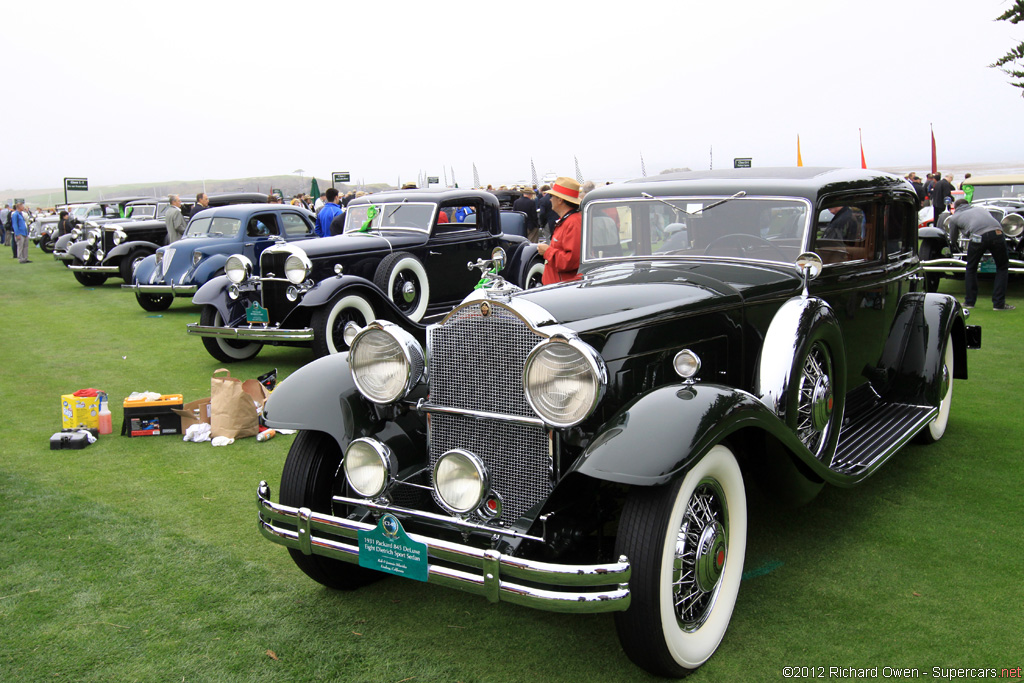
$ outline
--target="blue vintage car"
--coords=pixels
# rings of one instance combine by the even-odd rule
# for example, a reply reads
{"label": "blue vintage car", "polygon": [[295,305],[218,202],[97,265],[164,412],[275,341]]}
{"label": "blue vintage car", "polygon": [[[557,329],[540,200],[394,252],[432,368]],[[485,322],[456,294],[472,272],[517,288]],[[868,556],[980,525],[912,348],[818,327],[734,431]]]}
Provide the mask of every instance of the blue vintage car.
{"label": "blue vintage car", "polygon": [[130,283],[122,287],[134,292],[142,308],[148,311],[166,310],[177,296],[190,297],[206,282],[224,273],[224,266],[230,256],[240,254],[258,264],[262,251],[274,245],[287,244],[314,237],[315,215],[306,209],[289,205],[239,204],[207,209],[192,218],[182,239],[163,247],[137,264]]}

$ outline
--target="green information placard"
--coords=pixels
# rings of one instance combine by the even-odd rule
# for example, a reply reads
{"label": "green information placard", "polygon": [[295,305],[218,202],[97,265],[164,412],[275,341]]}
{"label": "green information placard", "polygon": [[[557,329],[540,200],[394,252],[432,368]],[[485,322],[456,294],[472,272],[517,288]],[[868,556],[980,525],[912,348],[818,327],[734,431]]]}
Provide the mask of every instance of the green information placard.
{"label": "green information placard", "polygon": [[269,323],[269,311],[257,302],[253,302],[246,310],[246,320],[250,323]]}
{"label": "green information placard", "polygon": [[359,531],[359,565],[368,568],[424,582],[428,581],[428,556],[426,544],[411,540],[394,514],[384,514],[373,531]]}

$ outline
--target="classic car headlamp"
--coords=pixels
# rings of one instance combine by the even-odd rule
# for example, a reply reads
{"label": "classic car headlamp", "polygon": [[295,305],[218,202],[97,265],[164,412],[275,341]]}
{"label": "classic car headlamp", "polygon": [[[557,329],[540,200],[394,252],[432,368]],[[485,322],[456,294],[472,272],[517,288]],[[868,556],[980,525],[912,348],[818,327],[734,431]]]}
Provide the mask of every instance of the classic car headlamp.
{"label": "classic car headlamp", "polygon": [[349,355],[349,364],[354,382],[363,396],[377,404],[390,404],[406,396],[423,376],[424,364],[423,350],[415,338],[396,324],[385,321],[375,321],[359,332],[351,344]]}
{"label": "classic car headlamp", "polygon": [[200,250],[195,250],[192,254],[191,262],[193,267],[197,265],[202,261],[204,255]]}
{"label": "classic car headlamp", "polygon": [[89,230],[86,237],[86,240],[89,246],[95,246],[97,242],[99,237],[95,230]]}
{"label": "classic car headlamp", "polygon": [[122,229],[118,228],[114,230],[113,238],[113,242],[115,245],[119,245],[127,239],[127,235]]}
{"label": "classic car headlamp", "polygon": [[352,441],[346,449],[343,464],[347,481],[354,491],[365,498],[376,498],[387,489],[397,468],[397,462],[392,452],[385,444],[370,438],[360,438]]}
{"label": "classic car headlamp", "polygon": [[460,514],[468,513],[479,507],[489,486],[488,481],[488,473],[482,461],[472,453],[461,449],[453,449],[443,454],[435,464],[433,472],[434,487],[440,502],[450,511]]}
{"label": "classic car headlamp", "polygon": [[311,269],[311,263],[308,258],[303,254],[292,253],[286,258],[284,266],[285,275],[289,282],[296,284],[302,283],[308,276]]}
{"label": "classic car headlamp", "polygon": [[591,414],[601,397],[607,382],[605,365],[599,354],[590,346],[578,340],[554,337],[537,345],[526,359],[523,374],[523,381],[527,400],[532,409],[549,425],[558,428],[570,427],[579,424]]}
{"label": "classic car headlamp", "polygon": [[163,261],[164,257],[164,252],[161,250],[157,250],[155,253],[155,261],[157,266],[161,265]]}
{"label": "classic car headlamp", "polygon": [[1009,213],[1002,219],[1001,224],[1002,229],[1005,234],[1010,237],[1016,237],[1021,235],[1024,230],[1024,218],[1019,214],[1013,213]]}
{"label": "classic car headlamp", "polygon": [[224,267],[225,273],[230,281],[236,284],[240,283],[246,280],[251,276],[252,270],[252,264],[250,260],[243,255],[232,255],[227,260]]}
{"label": "classic car headlamp", "polygon": [[77,240],[81,237],[82,233],[81,229],[76,227],[70,233],[73,240]]}
{"label": "classic car headlamp", "polygon": [[682,379],[690,379],[695,376],[700,369],[701,363],[699,356],[687,348],[676,354],[673,360],[673,369]]}

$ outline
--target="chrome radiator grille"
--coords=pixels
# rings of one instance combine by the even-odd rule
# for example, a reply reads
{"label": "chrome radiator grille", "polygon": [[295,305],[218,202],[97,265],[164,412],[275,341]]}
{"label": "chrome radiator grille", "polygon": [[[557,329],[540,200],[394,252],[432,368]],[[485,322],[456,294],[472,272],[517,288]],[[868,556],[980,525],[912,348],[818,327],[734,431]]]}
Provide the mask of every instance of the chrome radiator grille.
{"label": "chrome radiator grille", "polygon": [[[289,282],[261,280],[261,291],[262,305],[269,310],[270,323],[280,323],[287,314],[298,304],[287,300],[286,295]],[[264,251],[260,259],[260,273],[262,277],[272,274],[277,278],[284,278],[284,265],[289,254],[285,253]]]}
{"label": "chrome radiator grille", "polygon": [[[527,355],[543,338],[505,308],[491,303],[491,315],[481,316],[479,304],[472,304],[453,314],[444,325],[432,327],[429,331],[431,359],[429,369],[430,403],[435,405],[526,417],[536,417],[526,401],[522,383],[522,371]],[[502,498],[504,510],[498,522],[510,523],[550,495],[552,488],[552,460],[548,429],[457,415],[434,414],[430,416],[429,453],[431,469],[440,456],[454,448],[462,448],[475,454],[484,462],[490,475],[491,488]]]}

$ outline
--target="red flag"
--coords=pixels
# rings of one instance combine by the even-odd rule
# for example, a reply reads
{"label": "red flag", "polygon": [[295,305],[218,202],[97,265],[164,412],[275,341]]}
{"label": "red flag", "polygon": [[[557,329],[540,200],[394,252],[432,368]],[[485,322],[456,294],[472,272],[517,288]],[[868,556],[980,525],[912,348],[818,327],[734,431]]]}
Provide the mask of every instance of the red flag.
{"label": "red flag", "polygon": [[937,173],[937,163],[936,144],[932,124],[930,124],[931,132],[931,171],[933,174]]}
{"label": "red flag", "polygon": [[859,129],[860,141],[861,167],[863,169],[867,169],[866,162],[863,147],[862,134],[861,129]]}

